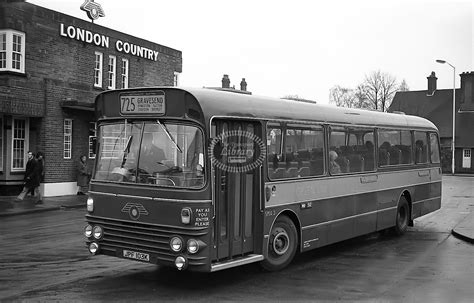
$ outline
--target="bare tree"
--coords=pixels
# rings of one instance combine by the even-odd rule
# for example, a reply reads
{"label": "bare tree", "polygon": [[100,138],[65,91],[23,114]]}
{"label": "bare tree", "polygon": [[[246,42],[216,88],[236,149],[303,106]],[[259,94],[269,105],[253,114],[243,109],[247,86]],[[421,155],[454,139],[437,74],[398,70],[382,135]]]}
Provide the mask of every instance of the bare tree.
{"label": "bare tree", "polygon": [[370,74],[365,76],[365,79],[363,85],[366,87],[367,91],[367,98],[370,103],[370,109],[379,110],[379,102],[381,90],[382,90],[381,85],[381,74],[380,70],[376,71],[375,71]]}
{"label": "bare tree", "polygon": [[395,77],[387,73],[382,73],[379,69],[366,76],[363,84],[367,89],[367,98],[370,103],[370,107],[375,110],[386,111],[390,105],[392,100],[395,93],[399,87]]}
{"label": "bare tree", "polygon": [[398,91],[409,91],[409,87],[406,82],[405,79],[403,79],[399,86]]}
{"label": "bare tree", "polygon": [[363,83],[359,84],[356,89],[345,88],[337,85],[330,89],[330,103],[334,103],[338,106],[353,108],[359,108],[382,111],[386,111],[390,105],[396,92],[402,87],[408,91],[408,87],[404,79],[401,84],[398,84],[395,77],[387,73],[383,73],[379,69],[365,76]]}
{"label": "bare tree", "polygon": [[389,107],[390,106],[394,96],[399,87],[399,85],[397,82],[395,77],[387,73],[382,73],[381,76],[381,87],[380,102],[381,106],[380,111],[385,112]]}
{"label": "bare tree", "polygon": [[368,92],[368,88],[363,84],[359,84],[355,90],[354,93],[354,99],[355,106],[356,108],[371,109],[370,102],[367,96]]}
{"label": "bare tree", "polygon": [[337,106],[346,107],[350,108],[357,107],[355,103],[355,98],[354,93],[352,89],[342,87],[338,85],[337,85],[330,89],[330,91],[329,102],[334,104]]}

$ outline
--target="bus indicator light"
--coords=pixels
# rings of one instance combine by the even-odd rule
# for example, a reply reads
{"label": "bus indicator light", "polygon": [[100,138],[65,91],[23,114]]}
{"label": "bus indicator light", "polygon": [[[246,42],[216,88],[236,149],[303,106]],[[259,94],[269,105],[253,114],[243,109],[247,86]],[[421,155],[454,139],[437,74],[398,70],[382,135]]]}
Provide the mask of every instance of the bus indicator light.
{"label": "bus indicator light", "polygon": [[93,212],[94,208],[94,202],[93,198],[89,197],[87,200],[87,211],[89,212]]}
{"label": "bus indicator light", "polygon": [[192,211],[191,209],[186,207],[181,210],[181,222],[184,224],[190,224],[191,221]]}

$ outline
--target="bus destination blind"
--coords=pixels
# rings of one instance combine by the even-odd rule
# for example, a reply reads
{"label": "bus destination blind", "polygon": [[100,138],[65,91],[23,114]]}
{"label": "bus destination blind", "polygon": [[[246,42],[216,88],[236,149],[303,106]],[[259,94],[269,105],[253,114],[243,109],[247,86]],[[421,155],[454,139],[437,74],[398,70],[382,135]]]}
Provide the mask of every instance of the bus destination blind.
{"label": "bus destination blind", "polygon": [[119,95],[120,103],[120,113],[123,115],[140,115],[144,114],[165,115],[165,95],[163,91],[154,91],[152,92],[141,92],[123,93]]}

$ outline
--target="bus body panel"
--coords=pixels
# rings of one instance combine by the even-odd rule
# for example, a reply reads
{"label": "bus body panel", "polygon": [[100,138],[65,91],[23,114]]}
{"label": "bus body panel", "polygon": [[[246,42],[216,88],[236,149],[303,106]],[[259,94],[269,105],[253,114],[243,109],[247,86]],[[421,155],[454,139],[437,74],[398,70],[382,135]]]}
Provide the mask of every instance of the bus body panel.
{"label": "bus body panel", "polygon": [[[94,200],[94,213],[86,216],[88,223],[94,226],[99,224],[103,229],[103,235],[99,241],[100,252],[125,259],[124,250],[132,251],[149,255],[149,263],[161,264],[169,266],[174,265],[174,260],[181,255],[186,256],[189,261],[189,266],[198,271],[209,271],[210,265],[209,252],[211,248],[204,245],[197,254],[193,255],[188,254],[185,249],[174,253],[170,248],[170,239],[175,236],[181,237],[185,244],[188,239],[200,240],[204,243],[210,243],[211,234],[210,229],[213,214],[211,201],[189,200],[179,200],[173,201],[143,196],[115,195],[98,192],[90,192],[89,196]],[[200,214],[200,216],[194,215],[191,220],[190,224],[182,224],[181,219],[181,212],[183,208],[189,208],[193,214]]]}
{"label": "bus body panel", "polygon": [[[289,208],[295,212],[300,220],[302,232],[302,240],[301,247],[303,251],[319,247],[354,237],[389,228],[394,226],[398,202],[405,190],[411,198],[410,204],[412,208],[412,219],[433,211],[440,208],[441,194],[441,181],[440,176],[431,181],[429,177],[427,178],[425,172],[431,170],[423,169],[408,170],[393,172],[361,174],[338,177],[320,178],[294,181],[270,182],[265,183],[267,188],[275,187],[276,191],[266,203],[266,220],[265,231],[268,236],[272,221],[270,214],[278,214],[282,209]],[[433,174],[439,172],[438,168],[432,168]],[[295,203],[299,207],[294,207]]]}

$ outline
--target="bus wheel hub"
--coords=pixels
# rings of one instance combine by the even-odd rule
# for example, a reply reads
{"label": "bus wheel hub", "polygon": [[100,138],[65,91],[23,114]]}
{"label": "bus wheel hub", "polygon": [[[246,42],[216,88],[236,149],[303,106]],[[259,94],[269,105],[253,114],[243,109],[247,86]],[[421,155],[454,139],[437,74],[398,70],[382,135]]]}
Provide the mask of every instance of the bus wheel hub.
{"label": "bus wheel hub", "polygon": [[287,233],[284,229],[279,228],[275,230],[273,238],[273,244],[272,242],[273,251],[278,255],[283,255],[288,251],[289,245],[289,237]]}

